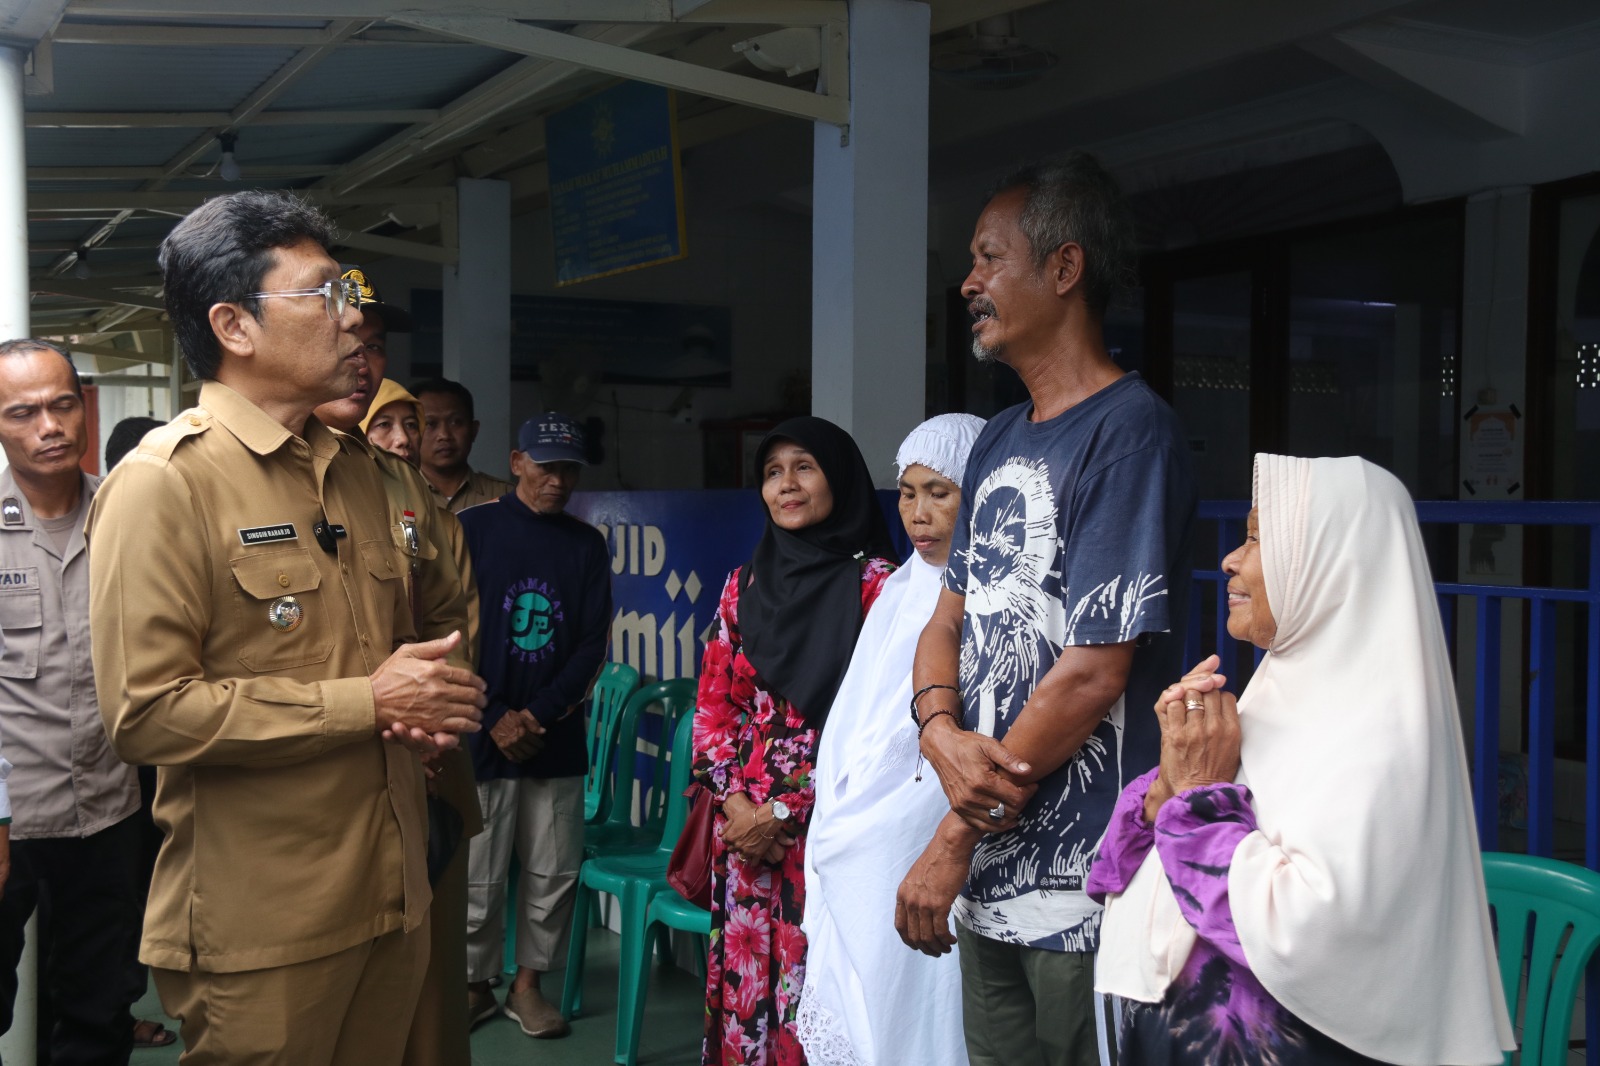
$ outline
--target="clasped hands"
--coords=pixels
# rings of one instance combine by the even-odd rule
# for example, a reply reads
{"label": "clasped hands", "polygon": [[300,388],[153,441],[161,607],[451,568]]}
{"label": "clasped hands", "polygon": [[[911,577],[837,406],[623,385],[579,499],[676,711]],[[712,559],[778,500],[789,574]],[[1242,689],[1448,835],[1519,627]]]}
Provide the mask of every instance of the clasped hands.
{"label": "clasped hands", "polygon": [[[507,711],[489,730],[490,737],[508,759],[514,762],[525,762],[537,756],[545,748],[547,729],[529,709],[513,709]],[[557,720],[562,721],[576,713],[584,703],[580,701],[565,709]]]}
{"label": "clasped hands", "polygon": [[513,709],[506,712],[489,730],[489,736],[508,759],[514,762],[525,762],[538,754],[544,749],[546,729],[528,709]]}
{"label": "clasped hands", "polygon": [[[984,834],[1009,829],[1037,786],[1022,783],[1030,768],[995,739],[963,730],[934,718],[923,732],[922,751],[937,772],[951,808],[926,849],[912,866],[896,894],[895,929],[907,945],[935,957],[947,953],[956,941],[949,927],[949,911],[968,876],[972,852]],[[1223,688],[1227,678],[1215,672],[1221,660],[1212,654],[1160,694],[1154,708],[1161,731],[1160,773],[1147,792],[1145,815],[1152,823],[1162,804],[1185,789],[1235,780],[1240,766],[1240,730],[1235,697]],[[989,815],[1003,805],[1004,817],[996,820]]]}
{"label": "clasped hands", "polygon": [[934,838],[912,866],[896,892],[895,927],[905,944],[934,958],[949,952],[956,942],[949,923],[950,909],[966,880],[973,850],[985,834],[1013,829],[1038,785],[1024,780],[1032,768],[992,737],[960,729],[948,714],[928,717],[921,738],[921,751],[934,768],[951,808],[936,830]]}
{"label": "clasped hands", "polygon": [[1160,772],[1147,791],[1144,813],[1147,822],[1153,824],[1163,803],[1190,788],[1234,781],[1239,772],[1241,736],[1235,696],[1224,689],[1227,678],[1215,672],[1221,660],[1212,654],[1195,666],[1186,676],[1162,692],[1153,707],[1161,730]]}
{"label": "clasped hands", "polygon": [[376,728],[383,738],[417,752],[430,765],[437,753],[458,746],[460,734],[479,732],[486,699],[484,681],[468,669],[448,664],[446,657],[457,649],[462,638],[458,630],[443,638],[400,646],[370,677]]}
{"label": "clasped hands", "polygon": [[726,820],[721,831],[721,837],[726,846],[748,863],[780,864],[787,852],[796,842],[792,826],[776,818],[770,803],[757,804],[744,792],[730,794],[722,805]]}

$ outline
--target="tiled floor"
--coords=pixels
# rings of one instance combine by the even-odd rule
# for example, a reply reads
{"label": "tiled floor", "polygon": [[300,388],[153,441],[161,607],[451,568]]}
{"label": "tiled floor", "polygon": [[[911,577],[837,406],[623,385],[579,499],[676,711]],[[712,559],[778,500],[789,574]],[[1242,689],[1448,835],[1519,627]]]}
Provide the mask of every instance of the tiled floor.
{"label": "tiled floor", "polygon": [[[482,1024],[473,1034],[471,1066],[604,1066],[612,1061],[615,1036],[617,936],[608,930],[592,929],[589,936],[589,957],[585,991],[585,1014],[574,1021],[572,1035],[558,1041],[535,1041],[524,1036],[514,1022],[502,1015]],[[699,976],[657,963],[650,983],[638,1066],[695,1066],[699,1061],[704,986]],[[179,1048],[135,1051],[133,1066],[161,1066],[178,1061]],[[136,1017],[161,1018],[160,1005],[153,990],[135,1008]],[[1568,1066],[1585,1066],[1585,1052],[1580,1049],[1568,1053]],[[561,973],[549,976],[549,995],[559,995]],[[1573,1037],[1583,1036],[1581,1000]]]}
{"label": "tiled floor", "polygon": [[[501,1016],[485,1022],[473,1032],[471,1066],[605,1066],[613,1060],[617,994],[617,936],[607,930],[590,930],[583,1015],[574,1021],[571,1036],[555,1041],[535,1041],[525,1036],[511,1019]],[[638,1066],[694,1066],[699,1063],[704,986],[699,976],[657,963],[650,982]],[[132,1066],[161,1066],[179,1061],[179,1048],[136,1050]],[[163,1016],[153,990],[135,1008],[136,1017],[157,1018]],[[545,992],[553,998],[559,996],[561,973],[549,975]]]}

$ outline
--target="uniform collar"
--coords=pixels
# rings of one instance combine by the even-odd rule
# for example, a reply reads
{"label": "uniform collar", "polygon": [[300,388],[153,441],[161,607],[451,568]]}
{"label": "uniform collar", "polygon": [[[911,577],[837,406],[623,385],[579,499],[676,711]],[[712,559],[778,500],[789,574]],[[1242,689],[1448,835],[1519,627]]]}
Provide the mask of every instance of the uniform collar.
{"label": "uniform collar", "polygon": [[[215,421],[256,454],[264,456],[276,451],[289,441],[300,439],[243,396],[220,382],[210,380],[202,385],[198,404],[212,415]],[[307,422],[304,440],[313,454],[323,458],[332,458],[351,437],[336,433],[311,415]]]}
{"label": "uniform collar", "polygon": [[[33,531],[38,528],[38,520],[27,497],[16,483],[11,468],[0,471],[0,507],[6,501],[15,500],[21,512],[21,523],[7,523],[0,515],[0,532],[9,531]],[[98,483],[98,479],[80,471],[80,507],[85,506],[95,487]]]}
{"label": "uniform collar", "polygon": [[0,515],[0,533],[30,533],[33,545],[40,551],[59,560],[65,565],[85,550],[84,528],[90,501],[100,479],[80,472],[80,501],[75,522],[64,548],[58,549],[53,538],[48,534],[34,512],[30,502],[15,481],[10,468],[0,473],[0,508],[14,500],[21,512],[21,523],[6,524]]}
{"label": "uniform collar", "polygon": [[448,501],[452,502],[471,486],[478,474],[469,465],[466,475],[454,492],[448,495],[429,482],[430,487],[435,494]]}

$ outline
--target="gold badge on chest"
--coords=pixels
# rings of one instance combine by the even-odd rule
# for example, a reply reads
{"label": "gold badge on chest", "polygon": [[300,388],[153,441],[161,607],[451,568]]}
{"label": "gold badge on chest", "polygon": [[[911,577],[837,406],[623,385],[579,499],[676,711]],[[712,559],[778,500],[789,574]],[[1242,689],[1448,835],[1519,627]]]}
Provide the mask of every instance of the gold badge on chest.
{"label": "gold badge on chest", "polygon": [[273,601],[268,608],[268,620],[273,627],[282,632],[293,631],[302,623],[304,615],[304,607],[295,596],[283,596]]}

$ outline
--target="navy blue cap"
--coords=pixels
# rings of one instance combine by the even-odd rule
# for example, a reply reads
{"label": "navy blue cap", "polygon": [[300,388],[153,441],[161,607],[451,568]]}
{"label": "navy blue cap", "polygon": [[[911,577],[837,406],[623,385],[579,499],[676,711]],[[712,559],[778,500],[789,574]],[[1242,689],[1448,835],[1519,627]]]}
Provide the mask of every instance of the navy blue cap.
{"label": "navy blue cap", "polygon": [[549,411],[526,420],[518,432],[518,449],[534,462],[543,463],[567,461],[588,465],[584,434],[580,424],[569,416],[553,411]]}

